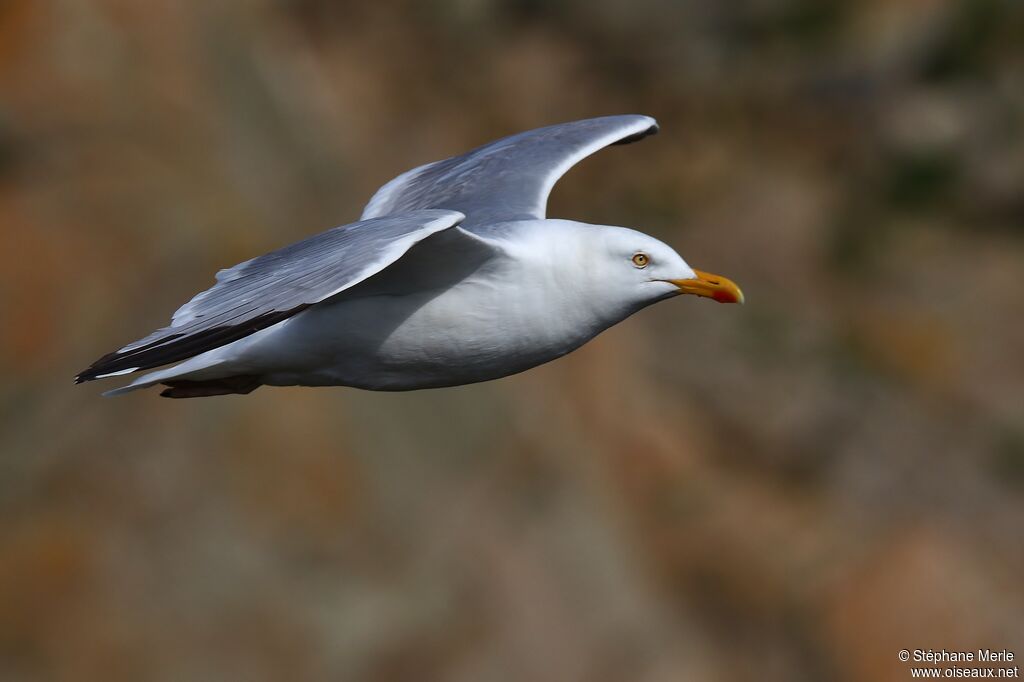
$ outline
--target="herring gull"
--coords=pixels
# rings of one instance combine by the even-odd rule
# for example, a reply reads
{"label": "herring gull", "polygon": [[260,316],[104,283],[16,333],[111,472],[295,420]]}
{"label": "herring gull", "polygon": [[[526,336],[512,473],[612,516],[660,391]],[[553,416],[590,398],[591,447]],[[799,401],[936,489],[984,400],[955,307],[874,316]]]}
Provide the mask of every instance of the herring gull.
{"label": "herring gull", "polygon": [[743,302],[739,288],[727,278],[692,269],[670,246],[633,229],[546,218],[546,204],[553,185],[571,166],[605,146],[636,141],[659,131],[654,118],[638,115],[619,115],[575,121],[520,133],[403,173],[380,188],[367,204],[359,221],[332,229],[218,272],[215,285],[194,297],[174,314],[170,325],[100,358],[75,378],[77,383],[170,365],[104,395],[118,394],[159,384],[166,386],[161,395],[176,398],[248,393],[262,385],[342,386],[390,391],[445,387],[495,379],[517,373],[565,355],[642,308],[680,294],[694,294],[722,302]]}

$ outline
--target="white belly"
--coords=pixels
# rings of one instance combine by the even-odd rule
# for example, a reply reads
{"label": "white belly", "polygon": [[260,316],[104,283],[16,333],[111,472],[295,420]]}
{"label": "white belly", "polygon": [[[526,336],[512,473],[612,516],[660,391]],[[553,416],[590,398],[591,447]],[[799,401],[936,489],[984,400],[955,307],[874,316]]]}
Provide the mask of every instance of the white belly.
{"label": "white belly", "polygon": [[448,290],[396,296],[371,296],[315,306],[255,337],[240,350],[247,364],[267,367],[262,381],[272,385],[342,385],[379,390],[407,390],[455,385],[490,380],[519,372],[569,353],[617,320],[602,322],[587,318],[589,311],[581,305],[569,310],[564,304],[565,296],[551,297],[540,288],[509,297],[509,290],[484,279],[469,279]]}

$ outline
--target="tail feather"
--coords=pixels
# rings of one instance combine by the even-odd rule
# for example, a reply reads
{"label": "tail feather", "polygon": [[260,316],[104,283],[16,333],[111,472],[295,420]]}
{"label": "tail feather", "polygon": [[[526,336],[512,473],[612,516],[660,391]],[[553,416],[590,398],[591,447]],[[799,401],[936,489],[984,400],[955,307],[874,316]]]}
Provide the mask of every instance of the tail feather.
{"label": "tail feather", "polygon": [[[74,380],[76,384],[97,379],[161,366],[199,356],[209,351],[222,347],[249,336],[288,318],[309,306],[302,305],[285,311],[272,311],[237,324],[229,324],[189,333],[174,333],[172,327],[156,332],[150,337],[103,356],[79,373]],[[158,337],[150,342],[145,342],[154,336]]]}
{"label": "tail feather", "polygon": [[[115,396],[158,384],[193,383],[229,381],[241,375],[252,378],[251,370],[238,366],[223,349],[216,349],[171,366],[141,375],[129,384],[103,393],[104,396]],[[255,386],[248,390],[254,390]],[[243,383],[237,384],[242,387]]]}

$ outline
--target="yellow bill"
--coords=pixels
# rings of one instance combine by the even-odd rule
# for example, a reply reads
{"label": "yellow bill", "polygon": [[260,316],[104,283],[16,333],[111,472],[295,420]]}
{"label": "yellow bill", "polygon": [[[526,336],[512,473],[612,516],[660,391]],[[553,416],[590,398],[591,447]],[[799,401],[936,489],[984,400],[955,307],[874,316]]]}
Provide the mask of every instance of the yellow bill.
{"label": "yellow bill", "polygon": [[744,303],[743,293],[735,283],[726,277],[698,270],[694,270],[697,278],[691,279],[667,280],[679,288],[681,294],[690,294],[710,298],[721,303]]}

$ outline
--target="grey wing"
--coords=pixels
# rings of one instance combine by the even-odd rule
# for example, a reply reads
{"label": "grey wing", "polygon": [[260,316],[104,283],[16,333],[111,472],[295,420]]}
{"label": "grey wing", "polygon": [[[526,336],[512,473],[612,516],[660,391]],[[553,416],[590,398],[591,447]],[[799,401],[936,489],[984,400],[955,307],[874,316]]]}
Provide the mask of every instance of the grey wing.
{"label": "grey wing", "polygon": [[443,210],[424,210],[367,220],[335,228],[219,272],[213,287],[197,295],[175,313],[170,325],[99,359],[76,377],[76,383],[176,362],[239,339],[285,319],[310,306],[333,296],[380,272],[399,259],[414,245],[433,234],[454,227],[465,217],[459,212]]}
{"label": "grey wing", "polygon": [[363,219],[416,209],[441,208],[463,212],[467,217],[462,227],[509,220],[545,217],[548,197],[556,181],[580,160],[609,145],[632,142],[657,132],[658,126],[652,117],[637,115],[620,115],[581,120],[532,130],[498,140],[461,155],[415,168],[397,177],[379,189],[364,209]]}

